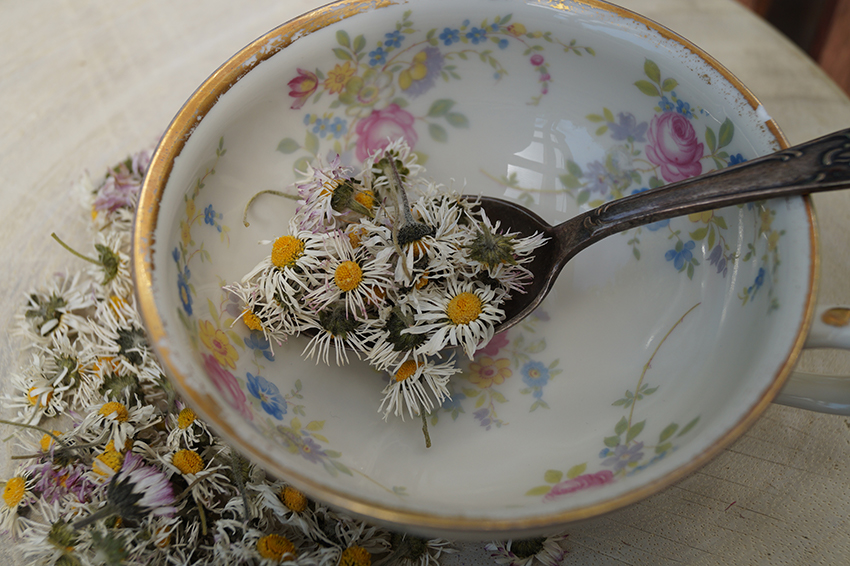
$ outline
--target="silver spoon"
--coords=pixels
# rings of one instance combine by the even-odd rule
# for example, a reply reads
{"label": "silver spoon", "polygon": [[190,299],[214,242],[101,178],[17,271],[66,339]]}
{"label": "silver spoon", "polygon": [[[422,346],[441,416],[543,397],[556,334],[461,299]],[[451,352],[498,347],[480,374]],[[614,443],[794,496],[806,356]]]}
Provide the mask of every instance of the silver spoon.
{"label": "silver spoon", "polygon": [[619,199],[578,215],[553,227],[530,210],[516,203],[493,197],[480,197],[481,206],[492,221],[501,221],[502,227],[526,236],[542,231],[550,240],[535,252],[534,258],[527,266],[535,276],[524,294],[515,294],[503,306],[507,318],[496,327],[496,332],[507,330],[529,315],[546,297],[566,263],[583,249],[606,237],[626,230],[666,219],[743,203],[839,189],[850,188],[850,128],[734,166]]}

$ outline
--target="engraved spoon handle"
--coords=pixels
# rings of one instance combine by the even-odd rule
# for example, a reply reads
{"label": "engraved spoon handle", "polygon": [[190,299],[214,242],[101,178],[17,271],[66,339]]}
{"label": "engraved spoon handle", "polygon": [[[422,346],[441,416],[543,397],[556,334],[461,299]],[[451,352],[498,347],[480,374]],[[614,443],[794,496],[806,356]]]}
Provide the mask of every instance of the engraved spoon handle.
{"label": "engraved spoon handle", "polygon": [[564,263],[585,247],[609,235],[661,220],[753,201],[841,189],[850,187],[850,129],[845,129],[799,145],[706,175],[673,183],[656,189],[624,197],[582,214],[555,227],[555,233],[563,243],[560,261]]}

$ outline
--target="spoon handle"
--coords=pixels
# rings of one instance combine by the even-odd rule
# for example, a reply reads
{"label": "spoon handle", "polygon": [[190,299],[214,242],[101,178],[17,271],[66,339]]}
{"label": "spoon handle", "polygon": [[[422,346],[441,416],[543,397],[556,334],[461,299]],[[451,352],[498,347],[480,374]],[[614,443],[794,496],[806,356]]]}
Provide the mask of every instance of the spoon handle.
{"label": "spoon handle", "polygon": [[600,206],[556,227],[555,231],[568,248],[574,250],[570,257],[588,245],[612,234],[665,219],[749,202],[846,188],[850,188],[850,129],[845,129],[802,144],[706,175],[673,183],[656,189],[631,195]]}

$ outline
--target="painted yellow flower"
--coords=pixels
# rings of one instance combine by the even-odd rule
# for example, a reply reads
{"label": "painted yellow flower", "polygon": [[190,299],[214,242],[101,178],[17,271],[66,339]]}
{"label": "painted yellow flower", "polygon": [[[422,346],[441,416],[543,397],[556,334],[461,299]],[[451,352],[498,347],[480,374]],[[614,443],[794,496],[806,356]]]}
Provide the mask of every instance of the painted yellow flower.
{"label": "painted yellow flower", "polygon": [[495,360],[490,357],[484,356],[469,364],[469,381],[474,384],[483,389],[496,385],[502,384],[508,378],[512,376],[512,371],[509,367],[511,361],[507,358],[502,358]]}
{"label": "painted yellow flower", "polygon": [[184,246],[188,246],[191,241],[191,236],[190,225],[186,222],[181,221],[180,226],[181,240]]}
{"label": "painted yellow flower", "polygon": [[196,209],[194,199],[188,199],[186,202],[186,216],[190,221],[194,218]]}
{"label": "painted yellow flower", "polygon": [[215,358],[221,366],[226,366],[232,369],[236,369],[235,362],[239,358],[238,353],[224,332],[218,329],[209,321],[202,320],[199,324],[200,332],[200,337],[203,343],[212,353]]}
{"label": "painted yellow flower", "polygon": [[328,72],[328,76],[322,85],[331,93],[334,94],[341,92],[345,87],[347,82],[355,74],[355,68],[353,68],[350,61],[348,61],[343,64],[337,64],[332,70]]}

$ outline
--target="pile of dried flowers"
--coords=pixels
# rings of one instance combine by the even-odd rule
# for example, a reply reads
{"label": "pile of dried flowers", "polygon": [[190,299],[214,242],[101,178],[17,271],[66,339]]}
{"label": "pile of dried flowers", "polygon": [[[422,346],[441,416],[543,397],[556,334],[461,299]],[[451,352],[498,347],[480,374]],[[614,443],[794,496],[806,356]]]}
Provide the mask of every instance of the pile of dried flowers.
{"label": "pile of dried flowers", "polygon": [[[97,185],[85,177],[80,184],[85,206],[91,213],[95,255],[76,254],[87,260],[87,269],[59,276],[24,297],[18,327],[27,345],[26,362],[11,378],[11,392],[3,400],[5,411],[14,415],[5,424],[15,442],[15,472],[1,484],[0,530],[12,541],[22,563],[69,566],[126,564],[151,565],[225,564],[363,566],[373,564],[438,566],[442,556],[455,551],[449,540],[428,540],[386,531],[337,512],[307,498],[294,487],[269,476],[220,440],[174,393],[150,349],[137,312],[128,268],[131,230],[138,191],[152,152],[145,150],[112,168]],[[564,554],[562,536],[515,543],[494,542],[488,547],[499,564],[559,564]],[[352,300],[349,308],[356,311],[360,304]]]}
{"label": "pile of dried flowers", "polygon": [[242,317],[247,325],[279,343],[304,331],[312,335],[303,355],[328,363],[332,346],[338,366],[348,362],[349,351],[389,377],[379,409],[385,416],[423,416],[449,397],[448,380],[459,371],[454,359],[454,348],[460,347],[469,358],[493,337],[495,326],[504,319],[503,303],[514,293],[521,292],[534,276],[525,265],[533,259],[533,252],[547,240],[540,233],[524,237],[491,221],[476,199],[468,199],[451,189],[429,179],[403,137],[372,154],[359,170],[341,165],[338,157],[327,166],[308,167],[306,179],[294,184],[299,205],[287,228],[289,233],[266,243],[272,245],[271,253],[243,278],[242,283],[228,287],[247,305]]}

